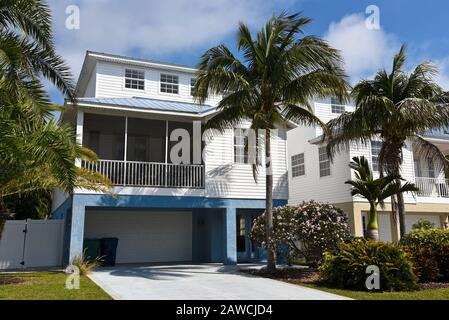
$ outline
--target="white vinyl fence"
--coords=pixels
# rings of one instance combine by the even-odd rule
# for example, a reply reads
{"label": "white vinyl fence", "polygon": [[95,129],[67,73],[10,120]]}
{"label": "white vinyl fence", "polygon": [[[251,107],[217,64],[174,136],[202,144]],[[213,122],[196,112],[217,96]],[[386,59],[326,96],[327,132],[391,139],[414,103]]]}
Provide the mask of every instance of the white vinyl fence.
{"label": "white vinyl fence", "polygon": [[45,267],[54,267],[62,265],[63,236],[64,230],[64,225],[63,220],[29,220],[6,221],[0,242],[0,270],[5,269],[15,269]]}

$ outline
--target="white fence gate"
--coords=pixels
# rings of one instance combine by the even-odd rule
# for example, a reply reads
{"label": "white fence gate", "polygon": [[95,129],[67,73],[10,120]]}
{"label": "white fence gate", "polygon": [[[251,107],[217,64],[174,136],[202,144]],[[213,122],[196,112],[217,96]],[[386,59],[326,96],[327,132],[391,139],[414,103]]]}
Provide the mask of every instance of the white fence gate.
{"label": "white fence gate", "polygon": [[0,269],[13,269],[26,268],[49,267],[62,266],[63,235],[64,231],[64,225],[63,220],[29,220],[6,221],[0,242]]}

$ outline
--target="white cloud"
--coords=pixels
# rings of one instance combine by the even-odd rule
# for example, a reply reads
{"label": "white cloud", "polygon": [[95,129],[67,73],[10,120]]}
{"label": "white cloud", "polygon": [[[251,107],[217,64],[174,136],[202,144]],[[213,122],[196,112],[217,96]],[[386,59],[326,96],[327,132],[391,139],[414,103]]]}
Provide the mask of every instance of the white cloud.
{"label": "white cloud", "polygon": [[393,35],[387,33],[383,30],[372,30],[367,28],[365,24],[365,16],[362,14],[353,14],[343,17],[340,21],[331,23],[324,38],[334,47],[342,51],[342,54],[345,61],[346,71],[351,78],[351,82],[355,82],[361,78],[370,77],[380,68],[386,67],[391,64],[392,58],[400,46]]}
{"label": "white cloud", "polygon": [[438,74],[437,80],[439,84],[445,91],[449,91],[449,56],[445,58],[435,61],[435,64],[437,65],[439,72],[439,76]]}
{"label": "white cloud", "polygon": [[[258,26],[273,12],[274,6],[270,1],[258,0],[166,0],[162,1],[134,0],[130,1],[108,0],[49,0],[52,7],[58,52],[65,57],[72,67],[75,75],[79,73],[86,50],[98,51],[119,54],[137,54],[146,57],[160,57],[165,54],[190,53],[196,49],[217,44],[237,30],[238,21],[244,21],[253,27]],[[65,13],[66,7],[73,4],[79,5],[80,11],[80,30],[69,30],[65,28],[65,21],[67,17]],[[284,2],[289,0],[280,0]]]}

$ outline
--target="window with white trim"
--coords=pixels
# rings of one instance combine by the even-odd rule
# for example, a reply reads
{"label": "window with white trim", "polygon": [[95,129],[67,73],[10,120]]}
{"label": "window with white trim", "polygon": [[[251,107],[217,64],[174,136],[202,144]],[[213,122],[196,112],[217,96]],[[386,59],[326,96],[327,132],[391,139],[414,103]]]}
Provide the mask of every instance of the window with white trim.
{"label": "window with white trim", "polygon": [[345,105],[338,99],[334,97],[332,97],[331,100],[331,112],[335,114],[341,114],[345,112]]}
{"label": "window with white trim", "polygon": [[379,172],[379,157],[380,151],[382,147],[382,142],[380,141],[373,141],[372,139],[371,144],[371,155],[372,167],[372,171],[377,172]]}
{"label": "window with white trim", "polygon": [[176,75],[165,74],[161,74],[160,77],[160,92],[164,93],[177,94],[179,93],[179,77]]}
{"label": "window with white trim", "polygon": [[305,162],[304,153],[299,153],[301,154],[293,155],[291,158],[292,178],[305,175]]}
{"label": "window with white trim", "polygon": [[[257,151],[258,163],[260,164],[262,160],[262,152],[260,149],[260,139],[259,144],[256,151],[255,146],[250,147],[249,143],[249,139],[247,131],[248,130],[237,128],[234,131],[234,163],[246,164],[251,163],[252,165],[255,161],[256,153]],[[250,150],[252,153],[254,154],[250,154]]]}
{"label": "window with white trim", "polygon": [[190,95],[193,96],[195,92],[196,78],[191,78],[190,81]]}
{"label": "window with white trim", "polygon": [[144,71],[140,70],[130,69],[125,69],[125,88],[132,89],[140,90],[144,90],[145,88],[145,78]]}
{"label": "window with white trim", "polygon": [[326,146],[319,148],[319,165],[320,177],[330,176],[331,175],[330,164],[330,160],[328,155]]}
{"label": "window with white trim", "polygon": [[414,159],[414,163],[415,177],[422,177],[421,163],[419,159]]}

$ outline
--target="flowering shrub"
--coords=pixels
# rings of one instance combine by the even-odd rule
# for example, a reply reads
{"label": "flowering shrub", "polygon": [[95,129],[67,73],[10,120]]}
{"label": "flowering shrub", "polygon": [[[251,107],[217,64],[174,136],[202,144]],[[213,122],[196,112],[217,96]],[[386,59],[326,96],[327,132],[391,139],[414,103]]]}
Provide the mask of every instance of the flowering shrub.
{"label": "flowering shrub", "polygon": [[265,217],[264,213],[255,220],[251,237],[266,246],[276,249],[283,243],[287,244],[294,253],[305,258],[308,263],[314,266],[319,265],[322,260],[324,252],[335,250],[340,242],[345,241],[351,238],[346,216],[343,211],[332,205],[321,203],[314,201],[302,202],[297,206],[284,206],[273,209],[273,229],[272,238],[266,243]]}

